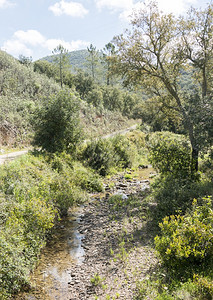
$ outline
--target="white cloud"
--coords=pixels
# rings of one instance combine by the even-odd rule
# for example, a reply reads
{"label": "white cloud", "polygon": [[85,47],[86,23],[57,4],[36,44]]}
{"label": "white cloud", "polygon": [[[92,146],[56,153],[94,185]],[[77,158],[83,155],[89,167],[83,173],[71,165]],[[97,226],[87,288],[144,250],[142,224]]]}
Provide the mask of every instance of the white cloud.
{"label": "white cloud", "polygon": [[36,30],[29,30],[25,31],[19,30],[14,33],[11,39],[7,40],[3,45],[1,49],[14,56],[17,57],[21,54],[25,56],[32,56],[34,59],[34,54],[37,59],[36,54],[43,49],[46,53],[46,55],[51,54],[51,52],[55,48],[60,44],[64,46],[68,51],[72,51],[80,49],[85,48],[89,46],[89,42],[84,41],[80,40],[72,41],[68,42],[61,39],[48,39],[41,34],[41,33]]}
{"label": "white cloud", "polygon": [[33,51],[20,41],[18,40],[11,40],[13,39],[6,41],[1,48],[1,49],[14,56],[17,57],[20,55],[23,55],[28,57],[32,56],[33,52]]}
{"label": "white cloud", "polygon": [[101,9],[103,8],[107,8],[114,11],[117,10],[125,10],[130,9],[133,5],[133,0],[95,0],[95,2],[98,8]]}
{"label": "white cloud", "polygon": [[0,0],[0,8],[5,8],[11,6],[15,5],[11,2],[7,0]]}
{"label": "white cloud", "polygon": [[131,16],[133,12],[133,10],[137,10],[136,11],[141,9],[144,8],[144,3],[140,2],[137,2],[137,3],[133,5],[128,9],[123,11],[119,16],[120,19],[126,21],[128,21],[129,22],[131,18]]}
{"label": "white cloud", "polygon": [[[176,1],[168,0],[156,0],[158,5],[159,9],[165,13],[172,13],[176,15],[182,14],[188,10],[190,6],[194,5],[198,3],[198,0],[180,0]],[[144,8],[144,3],[148,3],[151,1],[147,0],[143,0],[145,1],[139,1],[135,3],[128,7],[128,9],[124,9],[123,12],[120,13],[119,18],[125,21],[130,21],[133,10],[139,10],[143,8]],[[103,2],[101,1],[107,2],[109,1],[107,0],[96,0],[96,2]],[[114,0],[111,0],[108,2],[113,1]]]}
{"label": "white cloud", "polygon": [[176,15],[182,14],[183,13],[192,5],[197,3],[197,0],[181,0],[177,1],[165,0],[157,0],[159,7],[159,9],[166,13],[172,13]]}
{"label": "white cloud", "polygon": [[24,44],[28,44],[34,46],[43,44],[45,41],[45,39],[43,35],[36,30],[29,30],[25,31],[19,30],[14,33],[14,39],[16,39],[23,43]]}
{"label": "white cloud", "polygon": [[64,14],[74,17],[84,17],[88,12],[88,11],[81,3],[75,2],[69,1],[71,2],[67,2],[63,0],[59,1],[61,2],[58,2],[48,8],[54,13],[55,16],[60,16]]}

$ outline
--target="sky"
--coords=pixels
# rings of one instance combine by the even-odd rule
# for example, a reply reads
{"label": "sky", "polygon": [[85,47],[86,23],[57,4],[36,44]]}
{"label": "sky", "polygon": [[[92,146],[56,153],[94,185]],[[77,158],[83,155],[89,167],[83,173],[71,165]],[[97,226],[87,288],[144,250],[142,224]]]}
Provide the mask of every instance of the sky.
{"label": "sky", "polygon": [[[95,46],[97,50],[103,49],[105,45],[111,41],[114,36],[123,33],[125,29],[129,26],[129,19],[132,9],[136,9],[142,6],[144,1],[134,0],[33,0],[0,0],[0,49],[3,50],[17,58],[21,55],[31,58],[35,60],[51,54],[54,48],[61,44],[70,51],[85,49],[91,44]],[[212,0],[157,0],[160,9],[167,13],[171,12],[177,15],[184,14],[190,6],[199,7],[205,7]]]}

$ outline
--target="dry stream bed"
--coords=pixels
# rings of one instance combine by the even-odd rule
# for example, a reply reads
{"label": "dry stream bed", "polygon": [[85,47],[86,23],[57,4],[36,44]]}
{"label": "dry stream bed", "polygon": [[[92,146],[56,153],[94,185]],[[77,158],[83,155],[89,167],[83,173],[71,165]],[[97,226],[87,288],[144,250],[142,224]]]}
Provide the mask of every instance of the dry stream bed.
{"label": "dry stream bed", "polygon": [[[154,169],[148,168],[139,170],[137,174],[130,172],[116,176],[105,182],[105,194],[92,194],[88,203],[70,212],[68,217],[62,220],[59,227],[55,231],[52,239],[43,250],[39,264],[31,277],[33,289],[28,293],[19,295],[16,299],[31,300],[39,299],[46,300],[53,300],[57,299],[64,300],[117,299],[134,299],[137,283],[146,277],[157,262],[152,245],[154,229],[149,224],[148,213],[150,206],[143,200],[149,191],[149,185]],[[110,195],[120,195],[113,199]]]}

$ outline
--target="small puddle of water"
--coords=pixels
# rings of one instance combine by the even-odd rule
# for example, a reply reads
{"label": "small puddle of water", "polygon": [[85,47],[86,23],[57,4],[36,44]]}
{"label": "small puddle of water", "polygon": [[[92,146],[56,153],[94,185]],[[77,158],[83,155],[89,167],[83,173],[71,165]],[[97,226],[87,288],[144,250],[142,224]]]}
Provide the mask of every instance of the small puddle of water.
{"label": "small puddle of water", "polygon": [[43,250],[41,256],[38,266],[33,273],[31,277],[31,282],[34,290],[29,293],[20,294],[16,299],[20,300],[24,299],[29,300],[33,300],[37,299],[48,300],[58,299],[63,300],[68,299],[68,284],[70,281],[70,268],[75,264],[81,264],[84,259],[84,250],[82,246],[82,240],[84,236],[78,232],[78,225],[80,221],[81,215],[80,209],[73,212],[69,212],[69,216],[60,221],[60,226],[56,228],[52,238]]}

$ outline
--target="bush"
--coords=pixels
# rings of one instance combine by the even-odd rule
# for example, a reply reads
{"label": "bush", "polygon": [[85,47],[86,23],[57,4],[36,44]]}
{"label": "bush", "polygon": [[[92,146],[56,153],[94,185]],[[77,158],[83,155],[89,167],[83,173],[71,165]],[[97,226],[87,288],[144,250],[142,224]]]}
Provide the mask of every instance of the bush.
{"label": "bush", "polygon": [[152,190],[151,196],[153,201],[157,203],[157,210],[153,212],[153,216],[156,221],[162,220],[166,216],[177,213],[181,211],[181,215],[185,213],[187,209],[191,208],[192,203],[194,198],[199,198],[204,197],[208,195],[213,195],[213,187],[212,182],[208,179],[198,181],[187,178],[177,177],[177,175],[169,175],[167,176],[160,176],[155,179],[151,186]]}
{"label": "bush", "polygon": [[66,151],[70,153],[74,153],[76,149],[77,145],[82,139],[82,132],[80,128],[79,109],[79,100],[74,94],[67,90],[61,90],[58,94],[48,98],[40,109],[35,116],[34,124],[35,130],[35,135],[34,139],[33,144],[40,147],[44,150],[51,152],[61,152]]}
{"label": "bush", "polygon": [[79,186],[84,190],[86,190],[92,192],[96,191],[97,192],[102,192],[104,188],[103,187],[103,183],[101,177],[96,173],[92,170],[88,168],[86,168],[79,162],[75,162],[73,167],[72,178],[73,183],[77,186]]}
{"label": "bush", "polygon": [[57,212],[53,204],[50,196],[48,183],[50,179],[50,173],[45,164],[37,159],[27,157],[10,164],[4,168],[1,168],[0,185],[2,196],[0,200],[0,204],[2,209],[1,213],[2,217],[0,227],[0,284],[1,288],[0,297],[14,293],[20,290],[20,288],[27,285],[30,270],[34,266],[41,248],[44,246],[47,232],[53,227],[57,214]]}
{"label": "bush", "polygon": [[150,152],[149,159],[155,169],[156,169],[163,175],[167,175],[172,174],[176,176],[187,177],[190,173],[190,146],[188,140],[184,136],[175,134],[168,132],[156,132],[149,137],[147,144],[148,148]]}
{"label": "bush", "polygon": [[115,165],[114,154],[112,143],[108,140],[100,139],[98,140],[90,143],[83,152],[83,159],[85,159],[88,165],[92,168],[96,170],[99,174],[104,176],[109,173],[110,169],[111,168]]}
{"label": "bush", "polygon": [[115,157],[114,157],[116,165],[121,167],[124,168],[131,167],[135,158],[136,155],[137,157],[137,152],[135,147],[130,142],[126,137],[119,135],[118,135],[113,138],[112,139],[112,145],[115,153]]}
{"label": "bush", "polygon": [[118,135],[111,139],[101,139],[94,141],[87,145],[87,147],[83,150],[82,157],[90,167],[97,171],[100,175],[104,176],[108,174],[112,168],[124,168],[131,167],[137,154],[137,150],[129,140],[123,136]]}
{"label": "bush", "polygon": [[46,237],[50,230],[58,219],[60,215],[66,215],[67,211],[73,204],[80,203],[87,199],[87,194],[86,190],[99,190],[103,188],[102,183],[99,176],[95,175],[91,170],[88,170],[79,163],[73,162],[70,155],[63,153],[59,156],[55,154],[47,155],[40,155],[37,151],[37,156],[27,155],[11,163],[1,167],[0,178],[0,280],[0,299],[9,299],[9,295],[13,294],[27,286],[30,272],[35,264],[41,249],[45,245]]}
{"label": "bush", "polygon": [[196,295],[197,299],[203,300],[201,299],[212,300],[213,298],[213,280],[212,280],[207,277],[205,277],[195,274],[193,279],[194,281],[194,283],[197,288]]}
{"label": "bush", "polygon": [[183,275],[192,275],[194,271],[200,270],[204,271],[208,266],[212,266],[213,260],[213,242],[212,238],[213,224],[213,217],[212,202],[210,197],[203,199],[202,205],[198,205],[196,200],[193,201],[192,211],[188,211],[184,216],[177,215],[164,218],[162,223],[159,224],[161,231],[161,236],[155,236],[155,242],[156,248],[163,263],[167,266],[169,271],[173,272],[177,275],[181,273]]}

